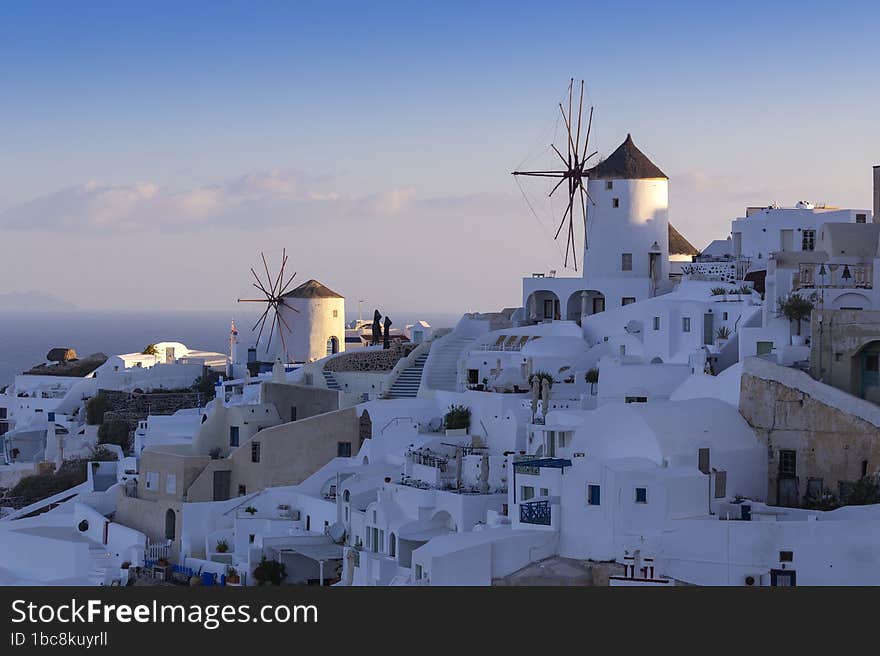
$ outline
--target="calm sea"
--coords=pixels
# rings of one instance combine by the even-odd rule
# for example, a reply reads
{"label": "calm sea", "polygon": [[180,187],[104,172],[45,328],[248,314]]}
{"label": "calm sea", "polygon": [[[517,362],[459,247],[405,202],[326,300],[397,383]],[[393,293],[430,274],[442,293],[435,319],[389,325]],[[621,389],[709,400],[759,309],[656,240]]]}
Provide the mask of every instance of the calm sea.
{"label": "calm sea", "polygon": [[[89,312],[49,313],[37,312],[19,313],[5,311],[0,313],[0,387],[12,382],[16,374],[44,361],[49,350],[54,347],[73,347],[81,357],[99,351],[108,355],[140,351],[150,343],[165,341],[179,341],[192,348],[226,353],[230,317],[230,313],[212,312],[190,313],[99,313]],[[424,319],[436,328],[453,327],[460,316],[446,314],[396,315],[389,311],[394,327],[402,328],[418,319]],[[241,335],[241,344],[246,347],[253,337],[249,337],[249,331],[258,316],[236,313],[236,323]]]}

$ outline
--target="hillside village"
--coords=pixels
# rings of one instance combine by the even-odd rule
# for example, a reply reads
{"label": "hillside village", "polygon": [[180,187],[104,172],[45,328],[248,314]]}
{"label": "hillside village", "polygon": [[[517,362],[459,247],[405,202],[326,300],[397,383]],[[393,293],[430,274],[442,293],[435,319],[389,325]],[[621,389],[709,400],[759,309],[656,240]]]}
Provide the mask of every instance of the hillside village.
{"label": "hillside village", "polygon": [[199,351],[177,342],[157,342],[136,353],[79,359],[65,344],[47,354],[47,362],[19,375],[0,397],[0,487],[7,489],[0,521],[0,585],[295,584],[350,586],[423,585],[769,586],[880,585],[880,486],[880,167],[875,167],[873,209],[842,209],[809,203],[749,207],[730,223],[730,231],[699,251],[670,222],[668,176],[628,136],[614,152],[585,172],[590,240],[577,244],[582,271],[570,278],[539,271],[523,277],[521,305],[464,314],[453,329],[435,329],[425,321],[391,330],[377,318],[345,325],[345,297],[314,279],[264,290],[277,314],[257,344],[243,343],[233,323],[226,353]]}

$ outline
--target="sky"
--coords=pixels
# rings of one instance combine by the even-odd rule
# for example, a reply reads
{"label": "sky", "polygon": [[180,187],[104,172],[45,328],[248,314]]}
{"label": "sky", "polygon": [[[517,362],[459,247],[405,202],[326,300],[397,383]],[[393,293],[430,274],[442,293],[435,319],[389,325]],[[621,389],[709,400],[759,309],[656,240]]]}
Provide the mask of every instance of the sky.
{"label": "sky", "polygon": [[547,206],[541,181],[526,184],[525,196],[536,204],[533,215],[510,172],[521,164],[551,164],[549,142],[559,139],[556,103],[564,96],[570,78],[584,79],[595,113],[591,141],[606,156],[631,132],[636,143],[670,178],[670,221],[698,248],[729,234],[730,221],[748,206],[808,200],[856,208],[871,208],[871,166],[880,163],[878,57],[880,4],[865,2],[552,2],[152,2],[146,3],[44,2],[0,3],[0,299],[20,299],[25,294],[85,310],[231,310],[248,293],[250,272],[264,251],[275,268],[285,247],[298,280],[317,279],[349,298],[349,315],[363,298],[365,307],[411,312],[487,311],[520,304],[521,277],[552,268],[567,276],[551,225],[559,208]]}

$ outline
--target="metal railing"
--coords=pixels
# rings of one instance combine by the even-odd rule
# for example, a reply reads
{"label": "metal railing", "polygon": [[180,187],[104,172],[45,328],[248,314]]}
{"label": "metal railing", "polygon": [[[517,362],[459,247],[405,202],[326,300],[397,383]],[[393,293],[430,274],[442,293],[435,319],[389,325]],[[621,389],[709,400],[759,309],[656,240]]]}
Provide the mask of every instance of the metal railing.
{"label": "metal railing", "polygon": [[523,523],[537,525],[545,525],[549,526],[551,523],[551,510],[549,501],[538,501],[536,502],[528,502],[520,504],[520,522]]}

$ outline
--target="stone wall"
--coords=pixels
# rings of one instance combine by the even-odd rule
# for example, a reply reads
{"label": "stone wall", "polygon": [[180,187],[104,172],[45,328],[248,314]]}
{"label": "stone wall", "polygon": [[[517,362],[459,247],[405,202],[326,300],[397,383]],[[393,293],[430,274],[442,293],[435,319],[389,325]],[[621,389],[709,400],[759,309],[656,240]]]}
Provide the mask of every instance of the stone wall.
{"label": "stone wall", "polygon": [[396,342],[391,344],[389,349],[383,350],[365,349],[344,353],[327,361],[324,365],[324,370],[339,372],[367,372],[388,371],[392,370],[399,360],[405,357],[418,346],[417,344]]}
{"label": "stone wall", "polygon": [[197,407],[205,402],[205,395],[194,392],[150,393],[139,394],[101,389],[98,393],[106,398],[109,404],[109,409],[105,412],[103,422],[107,423],[113,421],[125,421],[133,432],[136,429],[139,421],[146,419],[148,415],[170,415],[178,410]]}
{"label": "stone wall", "polygon": [[852,483],[860,478],[864,466],[869,475],[880,469],[880,408],[810,379],[805,373],[749,357],[745,362],[741,385],[739,411],[756,432],[759,440],[767,445],[769,481],[768,502],[774,505],[780,503],[779,492],[780,450],[795,451],[795,477],[798,501],[802,503],[810,480],[835,494],[839,493],[840,483]]}
{"label": "stone wall", "polygon": [[813,378],[855,395],[865,394],[865,398],[876,403],[880,403],[880,387],[863,387],[861,377],[861,362],[858,354],[867,346],[880,345],[880,311],[842,310],[813,311],[811,321],[811,374]]}

